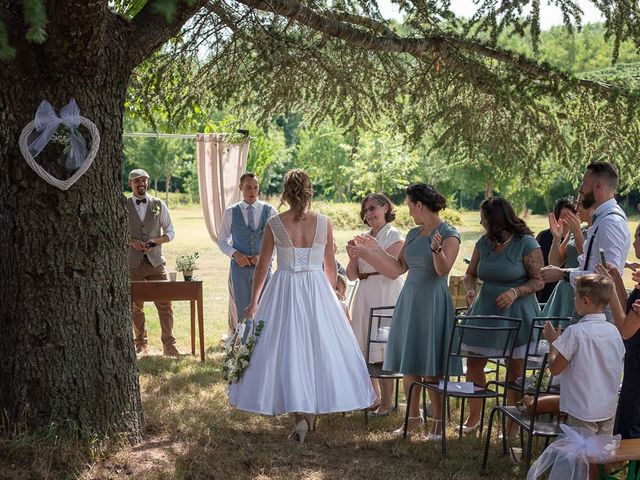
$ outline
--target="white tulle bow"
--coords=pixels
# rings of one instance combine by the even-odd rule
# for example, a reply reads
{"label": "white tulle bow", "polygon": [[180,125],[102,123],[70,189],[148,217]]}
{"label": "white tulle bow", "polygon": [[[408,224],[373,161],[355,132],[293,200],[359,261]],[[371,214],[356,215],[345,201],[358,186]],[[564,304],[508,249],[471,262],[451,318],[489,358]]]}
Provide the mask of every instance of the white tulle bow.
{"label": "white tulle bow", "polygon": [[63,124],[70,129],[70,141],[68,150],[65,154],[66,160],[64,166],[70,170],[74,170],[80,167],[86,158],[86,143],[78,128],[81,122],[80,111],[75,99],[72,98],[69,103],[60,110],[60,116],[58,116],[50,103],[45,100],[41,102],[36,112],[35,121],[35,130],[37,134],[36,138],[28,144],[28,150],[34,158],[42,151],[49,142],[55,133],[59,125]]}
{"label": "white tulle bow", "polygon": [[589,463],[609,463],[609,459],[620,443],[620,435],[597,435],[584,428],[572,428],[566,425],[559,425],[563,432],[558,437],[542,454],[531,467],[527,475],[527,480],[534,480],[541,476],[551,467],[549,480],[582,480],[589,477]]}

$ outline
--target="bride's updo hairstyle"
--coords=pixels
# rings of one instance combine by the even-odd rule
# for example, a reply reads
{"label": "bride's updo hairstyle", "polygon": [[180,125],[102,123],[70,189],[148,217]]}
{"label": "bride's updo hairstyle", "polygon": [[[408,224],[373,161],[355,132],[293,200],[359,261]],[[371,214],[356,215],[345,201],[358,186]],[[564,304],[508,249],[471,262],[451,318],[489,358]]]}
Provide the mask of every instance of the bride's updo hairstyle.
{"label": "bride's updo hairstyle", "polygon": [[289,205],[290,209],[293,211],[295,220],[300,220],[304,218],[305,214],[310,208],[313,191],[313,186],[307,174],[301,169],[294,169],[287,172],[284,177],[284,183],[283,192],[281,198],[281,205],[285,203]]}

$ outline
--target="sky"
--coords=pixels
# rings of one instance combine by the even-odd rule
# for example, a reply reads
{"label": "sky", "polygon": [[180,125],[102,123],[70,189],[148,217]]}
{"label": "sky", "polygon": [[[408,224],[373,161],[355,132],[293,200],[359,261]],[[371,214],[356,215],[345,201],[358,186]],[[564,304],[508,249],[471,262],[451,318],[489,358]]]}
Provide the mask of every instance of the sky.
{"label": "sky", "polygon": [[[553,26],[562,24],[562,19],[559,7],[546,5],[543,0],[541,7],[541,29],[546,30]],[[600,13],[591,2],[584,0],[577,0],[584,13],[582,21],[583,25],[590,23],[602,21],[603,18]],[[452,0],[451,3],[453,11],[457,14],[464,17],[471,17],[476,10],[473,0]],[[379,0],[379,7],[384,17],[398,20],[402,20],[396,5],[391,3],[390,0]]]}

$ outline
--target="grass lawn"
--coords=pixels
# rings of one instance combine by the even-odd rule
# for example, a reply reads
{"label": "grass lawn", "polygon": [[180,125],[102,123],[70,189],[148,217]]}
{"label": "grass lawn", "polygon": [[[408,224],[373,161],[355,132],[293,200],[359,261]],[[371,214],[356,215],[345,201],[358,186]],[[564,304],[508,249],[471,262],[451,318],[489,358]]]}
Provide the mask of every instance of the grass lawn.
{"label": "grass lawn", "polygon": [[[42,442],[0,443],[0,478],[154,479],[299,479],[367,479],[372,478],[423,479],[440,479],[515,478],[523,473],[499,452],[497,436],[493,443],[487,475],[481,475],[482,443],[477,436],[454,439],[452,426],[449,456],[443,459],[438,446],[426,442],[424,435],[418,435],[406,441],[393,438],[389,432],[402,424],[402,414],[372,419],[366,427],[361,412],[323,416],[318,423],[318,431],[310,434],[303,447],[286,440],[293,424],[288,416],[271,418],[230,410],[226,398],[226,386],[221,373],[222,352],[219,339],[227,330],[227,292],[228,258],[221,254],[209,237],[199,207],[173,209],[172,216],[177,233],[176,240],[165,247],[168,267],[174,269],[176,255],[194,250],[200,252],[200,269],[194,273],[204,284],[205,338],[208,358],[204,364],[188,354],[178,359],[162,358],[157,315],[152,303],[145,308],[149,333],[149,355],[139,360],[147,439],[143,444],[132,447],[115,445],[103,451],[98,444],[84,456],[58,444],[58,439]],[[459,275],[466,271],[462,258],[471,255],[474,244],[481,233],[478,212],[465,212],[463,216],[461,251],[452,273]],[[174,332],[179,350],[187,354],[190,349],[188,302],[175,302],[174,307],[175,321]],[[344,245],[357,231],[337,229],[338,258],[345,265],[347,260]],[[534,232],[546,227],[546,217],[532,216],[528,221]]]}

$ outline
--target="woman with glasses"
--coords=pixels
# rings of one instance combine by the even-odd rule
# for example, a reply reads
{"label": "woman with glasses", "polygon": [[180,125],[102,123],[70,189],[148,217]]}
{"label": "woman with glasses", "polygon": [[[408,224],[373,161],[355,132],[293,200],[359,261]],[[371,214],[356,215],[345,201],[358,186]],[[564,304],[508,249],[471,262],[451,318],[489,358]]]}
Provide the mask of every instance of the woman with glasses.
{"label": "woman with glasses", "polygon": [[[397,258],[386,252],[370,237],[355,237],[355,248],[362,257],[379,272],[390,278],[397,277],[409,271],[394,312],[383,366],[385,370],[403,373],[405,396],[412,384],[417,381],[435,382],[443,378],[448,342],[454,319],[455,311],[447,283],[447,278],[459,252],[460,236],[456,229],[442,220],[440,213],[446,206],[446,198],[426,183],[408,186],[406,200],[410,215],[418,226],[410,230]],[[414,389],[413,397],[406,401],[409,411],[407,429],[408,433],[419,430],[425,422],[419,411],[420,389]],[[434,421],[427,439],[431,441],[439,440],[442,434],[441,415],[441,395],[429,390]],[[460,362],[450,366],[450,375],[462,374]],[[404,425],[393,432],[394,435],[403,435]]]}
{"label": "woman with glasses", "polygon": [[[549,215],[550,230],[553,236],[553,240],[549,257],[549,264],[565,268],[576,268],[578,264],[578,255],[582,255],[585,235],[581,227],[581,222],[586,222],[589,227],[591,225],[592,209],[583,209],[580,197],[575,208],[567,199],[557,200],[554,212]],[[542,317],[572,317],[574,309],[574,290],[570,283],[562,280],[557,283],[542,312]]]}
{"label": "woman with glasses", "polygon": [[[394,306],[405,282],[402,277],[388,277],[377,271],[351,248],[352,240],[347,248],[349,260],[346,270],[347,277],[351,280],[359,279],[359,283],[353,299],[352,314],[352,326],[362,352],[366,355],[370,308],[381,306]],[[360,216],[364,224],[371,228],[362,235],[368,235],[374,238],[380,247],[396,259],[404,244],[403,236],[391,223],[396,216],[393,204],[383,193],[373,193],[366,196],[361,203]],[[393,409],[392,399],[393,389],[393,379],[372,379],[372,385],[379,399],[372,408],[374,416],[387,416]],[[384,358],[384,344],[372,343],[369,349],[369,363],[382,363]]]}

